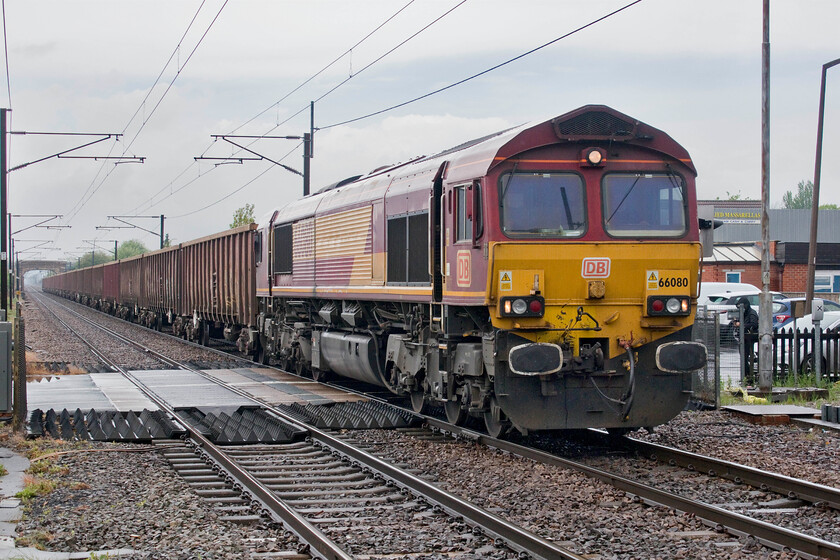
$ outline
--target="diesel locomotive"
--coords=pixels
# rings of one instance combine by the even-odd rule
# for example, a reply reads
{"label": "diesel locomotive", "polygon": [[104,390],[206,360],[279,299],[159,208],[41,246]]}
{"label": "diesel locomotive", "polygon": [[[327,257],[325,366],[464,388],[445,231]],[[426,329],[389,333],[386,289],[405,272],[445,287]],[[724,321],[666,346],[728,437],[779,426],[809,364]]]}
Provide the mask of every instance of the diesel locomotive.
{"label": "diesel locomotive", "polygon": [[[608,107],[589,105],[544,122],[511,128],[441,152],[346,179],[267,214],[256,227],[236,232],[249,238],[253,251],[232,251],[228,259],[250,260],[234,276],[225,273],[223,264],[181,259],[177,279],[159,267],[143,278],[160,286],[173,283],[170,305],[152,297],[148,306],[156,321],[171,322],[190,337],[218,327],[261,360],[321,379],[335,374],[381,386],[406,397],[417,412],[429,406],[442,407],[451,423],[463,424],[471,417],[482,419],[490,435],[503,435],[512,427],[521,432],[598,427],[621,431],[662,424],[680,413],[691,394],[692,373],[706,363],[706,347],[691,340],[702,248],[695,189],[696,170],[686,150],[663,132]],[[213,295],[216,308],[230,303],[245,310],[222,320],[209,316],[210,302],[184,304],[176,282],[191,284],[191,293],[215,294],[227,282],[248,283],[249,289],[226,289],[227,297]],[[51,277],[44,287],[72,297],[74,291]],[[134,303],[135,315],[142,315],[144,306]],[[103,307],[120,309],[118,300]],[[247,306],[229,299],[249,299]]]}

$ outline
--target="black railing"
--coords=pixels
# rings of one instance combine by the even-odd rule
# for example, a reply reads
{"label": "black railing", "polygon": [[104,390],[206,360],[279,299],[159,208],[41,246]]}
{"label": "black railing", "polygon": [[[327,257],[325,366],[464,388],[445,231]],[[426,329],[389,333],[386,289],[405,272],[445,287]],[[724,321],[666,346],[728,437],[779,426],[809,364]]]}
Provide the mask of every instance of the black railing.
{"label": "black railing", "polygon": [[[772,348],[774,381],[785,381],[796,380],[801,377],[812,379],[815,373],[815,328],[803,329],[782,328],[773,332],[773,343]],[[840,329],[821,330],[821,380],[834,382],[840,380]],[[741,356],[745,356],[747,383],[753,383],[756,372],[758,349],[758,333],[745,333]]]}

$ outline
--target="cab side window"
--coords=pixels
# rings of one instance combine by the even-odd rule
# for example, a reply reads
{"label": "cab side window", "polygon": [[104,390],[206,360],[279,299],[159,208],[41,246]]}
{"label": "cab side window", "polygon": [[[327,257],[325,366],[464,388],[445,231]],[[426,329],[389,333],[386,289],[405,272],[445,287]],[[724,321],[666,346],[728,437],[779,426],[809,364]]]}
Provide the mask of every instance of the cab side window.
{"label": "cab side window", "polygon": [[481,203],[480,187],[478,182],[470,184],[457,186],[454,188],[455,208],[455,230],[456,234],[455,238],[455,242],[472,241],[481,235],[481,217],[480,213]]}

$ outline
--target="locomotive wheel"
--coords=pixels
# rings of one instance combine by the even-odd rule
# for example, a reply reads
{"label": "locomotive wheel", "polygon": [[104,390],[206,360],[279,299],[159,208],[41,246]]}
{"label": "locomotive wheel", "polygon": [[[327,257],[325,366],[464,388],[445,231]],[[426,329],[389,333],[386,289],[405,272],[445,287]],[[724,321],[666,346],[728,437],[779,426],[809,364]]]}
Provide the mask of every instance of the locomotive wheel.
{"label": "locomotive wheel", "polygon": [[484,423],[489,436],[496,438],[502,438],[507,434],[511,427],[511,423],[506,417],[496,401],[495,397],[491,397],[490,407],[488,411],[484,413]]}
{"label": "locomotive wheel", "polygon": [[331,376],[330,372],[322,370],[317,368],[312,368],[312,377],[314,381],[319,382],[325,382],[329,380]]}
{"label": "locomotive wheel", "polygon": [[415,413],[422,414],[426,412],[426,407],[424,391],[418,390],[410,393],[411,408]]}
{"label": "locomotive wheel", "polygon": [[460,399],[458,400],[447,400],[444,405],[444,408],[447,420],[452,424],[459,426],[463,426],[465,423],[468,416],[467,412],[461,405]]}
{"label": "locomotive wheel", "polygon": [[260,364],[265,365],[269,365],[269,357],[265,349],[265,346],[261,345],[258,350],[255,361]]}

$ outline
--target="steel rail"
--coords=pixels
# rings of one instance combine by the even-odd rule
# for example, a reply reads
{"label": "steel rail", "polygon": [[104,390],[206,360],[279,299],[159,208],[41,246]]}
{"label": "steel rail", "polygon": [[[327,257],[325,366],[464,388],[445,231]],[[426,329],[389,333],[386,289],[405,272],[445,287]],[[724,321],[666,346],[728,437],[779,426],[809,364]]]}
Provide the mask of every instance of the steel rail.
{"label": "steel rail", "polygon": [[[66,328],[78,336],[105,363],[134,384],[156,405],[172,417],[173,421],[184,429],[200,451],[214,461],[228,473],[249,493],[248,497],[256,500],[262,504],[264,511],[297,535],[300,540],[328,560],[352,560],[352,556],[348,554],[306,519],[283,502],[268,488],[229,457],[217,446],[199,432],[192,430],[160,396],[146,386],[130,372],[108,358],[76,332],[52,310],[44,306]],[[58,302],[54,302],[88,324],[106,332],[121,341],[145,348],[133,341],[106,329]],[[149,349],[145,350],[159,358],[159,354]],[[293,421],[295,425],[307,430],[297,422]],[[169,360],[164,360],[172,365]]]}
{"label": "steel rail", "polygon": [[[840,545],[764,522],[711,505],[695,501],[579,463],[537,450],[494,438],[478,432],[458,427],[430,416],[419,415],[434,428],[533,460],[578,471],[636,496],[651,505],[660,505],[695,515],[711,527],[725,527],[729,533],[738,536],[751,536],[770,548],[777,549],[788,548],[809,556],[840,559]],[[224,386],[242,396],[269,407],[282,418],[288,419],[284,414],[242,390],[208,376],[202,372],[186,366],[181,366]],[[337,450],[345,446],[344,442],[336,440]],[[312,427],[306,426],[310,432],[315,433]],[[406,472],[407,477],[414,478]],[[447,507],[442,503],[438,502],[443,507]]]}
{"label": "steel rail", "polygon": [[652,505],[661,505],[694,515],[712,527],[722,527],[735,536],[751,536],[770,548],[781,550],[788,549],[813,557],[840,559],[840,544],[831,542],[777,526],[711,505],[674,494],[580,463],[542,451],[491,437],[485,434],[458,427],[432,417],[426,417],[426,422],[435,429],[478,442],[531,460],[576,471],[636,496]]}
{"label": "steel rail", "polygon": [[659,444],[637,440],[628,437],[616,438],[595,430],[591,431],[608,444],[618,445],[650,459],[717,476],[740,483],[786,495],[792,499],[800,499],[813,504],[823,504],[834,509],[840,509],[840,490],[827,486],[803,480],[716,458],[664,446]]}
{"label": "steel rail", "polygon": [[[271,413],[288,422],[307,430],[313,440],[365,465],[398,484],[439,506],[452,515],[461,517],[491,534],[503,539],[515,550],[546,559],[585,560],[585,557],[577,554],[481,508],[414,475],[313,426],[301,426],[299,421],[241,389],[217,379],[197,369],[178,362],[106,328],[80,315],[73,310],[64,307],[84,321],[118,339],[139,348],[170,365],[195,373],[241,396],[270,409]],[[173,410],[150,390],[144,390],[142,382],[127,371],[123,375],[139,386],[159,407],[174,415]],[[225,457],[223,452],[210,442],[201,445],[215,460],[218,453],[221,463],[225,464],[231,460]],[[251,490],[251,483],[263,489],[262,484],[246,472],[242,471],[247,482],[246,487]],[[266,490],[271,495],[266,497],[293,511]],[[252,490],[262,500],[262,491]],[[233,468],[241,470],[234,462]]]}

